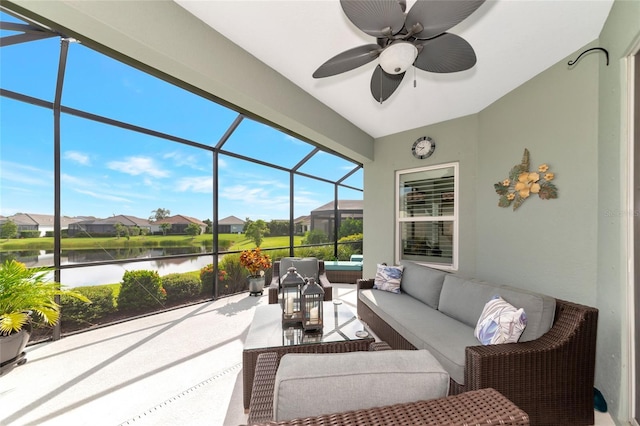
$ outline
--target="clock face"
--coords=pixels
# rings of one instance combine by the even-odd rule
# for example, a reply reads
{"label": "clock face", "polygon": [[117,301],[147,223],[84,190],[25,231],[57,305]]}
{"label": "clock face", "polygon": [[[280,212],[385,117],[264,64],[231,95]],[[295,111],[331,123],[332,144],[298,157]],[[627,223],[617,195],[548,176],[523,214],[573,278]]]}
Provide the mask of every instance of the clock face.
{"label": "clock face", "polygon": [[412,147],[412,153],[416,158],[423,159],[430,157],[433,153],[435,149],[435,142],[429,137],[424,136],[420,138],[415,141]]}

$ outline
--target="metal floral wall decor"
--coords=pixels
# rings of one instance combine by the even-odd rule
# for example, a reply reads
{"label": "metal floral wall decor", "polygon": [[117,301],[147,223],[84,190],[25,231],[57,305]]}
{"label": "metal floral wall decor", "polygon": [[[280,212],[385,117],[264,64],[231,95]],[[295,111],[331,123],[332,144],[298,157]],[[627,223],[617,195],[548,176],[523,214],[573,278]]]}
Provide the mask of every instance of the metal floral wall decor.
{"label": "metal floral wall decor", "polygon": [[499,207],[508,207],[512,205],[514,211],[519,207],[533,194],[538,194],[539,198],[544,200],[558,198],[558,190],[553,182],[555,174],[549,170],[549,166],[545,163],[540,165],[535,172],[529,171],[530,166],[529,155],[529,151],[525,148],[521,163],[514,166],[509,173],[509,178],[495,184],[494,185],[496,192],[500,197],[498,204]]}

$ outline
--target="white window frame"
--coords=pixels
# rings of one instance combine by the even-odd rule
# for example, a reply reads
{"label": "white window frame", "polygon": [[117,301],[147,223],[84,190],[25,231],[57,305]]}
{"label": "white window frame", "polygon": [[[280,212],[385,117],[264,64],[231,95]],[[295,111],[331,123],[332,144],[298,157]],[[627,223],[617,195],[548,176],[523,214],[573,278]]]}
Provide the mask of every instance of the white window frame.
{"label": "white window frame", "polygon": [[[438,263],[426,261],[412,260],[413,262],[442,270],[453,271],[458,271],[459,222],[459,162],[452,162],[450,163],[434,165],[396,171],[395,182],[395,260],[397,265],[401,260],[402,242],[402,234],[401,227],[403,223],[418,222],[428,222],[449,221],[453,221],[452,252],[452,263]],[[401,203],[400,180],[402,176],[414,173],[422,173],[426,171],[444,169],[447,168],[453,168],[454,194],[454,202],[453,215],[443,216],[429,216],[407,217],[401,217],[400,212]]]}

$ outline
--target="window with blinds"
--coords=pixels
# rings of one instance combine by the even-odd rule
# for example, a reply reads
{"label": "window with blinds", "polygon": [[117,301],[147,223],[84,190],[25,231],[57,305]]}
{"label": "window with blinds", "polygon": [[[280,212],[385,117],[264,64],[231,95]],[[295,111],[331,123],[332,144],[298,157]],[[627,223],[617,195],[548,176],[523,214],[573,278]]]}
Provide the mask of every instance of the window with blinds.
{"label": "window with blinds", "polygon": [[397,236],[396,241],[396,259],[414,261],[442,269],[457,270],[457,203],[457,185],[458,163],[446,164],[396,172],[396,186],[397,190],[396,205]]}

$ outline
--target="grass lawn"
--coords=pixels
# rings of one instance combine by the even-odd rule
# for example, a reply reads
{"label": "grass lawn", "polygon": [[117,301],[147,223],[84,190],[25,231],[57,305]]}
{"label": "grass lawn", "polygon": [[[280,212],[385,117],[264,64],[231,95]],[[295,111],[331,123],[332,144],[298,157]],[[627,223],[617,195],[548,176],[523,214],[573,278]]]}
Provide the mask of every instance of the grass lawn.
{"label": "grass lawn", "polygon": [[[137,247],[169,247],[200,246],[204,245],[211,246],[213,237],[210,233],[193,237],[182,235],[175,235],[163,236],[159,235],[147,236],[135,236],[128,239],[124,237],[76,238],[62,238],[61,243],[62,249],[120,248]],[[39,238],[31,238],[0,240],[0,251],[19,250],[52,250],[54,243],[52,237],[43,237]],[[256,248],[254,242],[240,234],[219,234],[219,242],[228,241],[230,245],[229,250],[233,251]],[[261,248],[289,247],[289,236],[279,236],[277,237],[265,237]],[[302,236],[295,236],[293,242],[297,245],[301,244]]]}
{"label": "grass lawn", "polygon": [[[265,237],[261,246],[262,249],[279,247],[282,248],[289,248],[289,236],[278,236],[276,237]],[[236,242],[229,248],[229,251],[235,251],[255,248],[255,244],[252,240],[245,238],[241,235],[237,235],[237,237],[242,237],[243,239]],[[294,236],[294,245],[301,245],[303,237],[301,236]]]}

